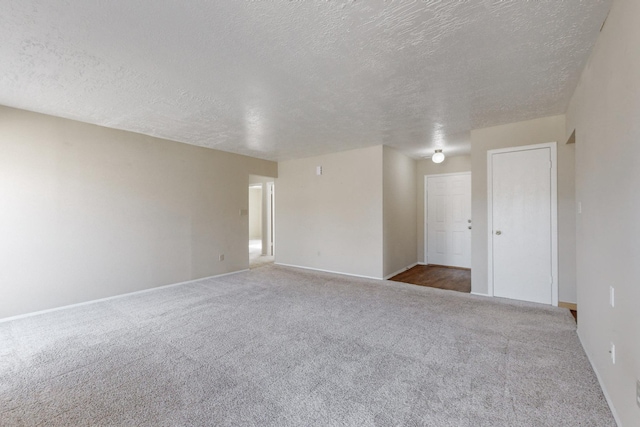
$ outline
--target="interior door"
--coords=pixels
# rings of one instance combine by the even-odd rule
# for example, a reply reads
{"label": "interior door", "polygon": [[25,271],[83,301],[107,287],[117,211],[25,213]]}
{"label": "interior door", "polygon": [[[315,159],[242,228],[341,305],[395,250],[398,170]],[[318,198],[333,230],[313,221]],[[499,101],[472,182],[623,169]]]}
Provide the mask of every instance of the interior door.
{"label": "interior door", "polygon": [[502,297],[548,304],[552,303],[553,268],[552,249],[553,230],[552,225],[552,190],[551,147],[490,154],[491,170],[491,222],[492,255],[493,295]]}
{"label": "interior door", "polygon": [[427,246],[426,254],[428,264],[433,264],[466,268],[471,268],[471,176],[469,172],[464,174],[427,176],[426,183],[427,216],[426,214]]}

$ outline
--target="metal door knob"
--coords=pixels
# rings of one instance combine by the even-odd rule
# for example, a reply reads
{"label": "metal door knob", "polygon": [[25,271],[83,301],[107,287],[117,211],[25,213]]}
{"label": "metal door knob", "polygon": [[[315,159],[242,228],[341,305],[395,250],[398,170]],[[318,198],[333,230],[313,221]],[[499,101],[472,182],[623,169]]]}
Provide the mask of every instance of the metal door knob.
{"label": "metal door knob", "polygon": [[499,230],[498,230],[494,233],[497,235],[501,235],[503,233]]}

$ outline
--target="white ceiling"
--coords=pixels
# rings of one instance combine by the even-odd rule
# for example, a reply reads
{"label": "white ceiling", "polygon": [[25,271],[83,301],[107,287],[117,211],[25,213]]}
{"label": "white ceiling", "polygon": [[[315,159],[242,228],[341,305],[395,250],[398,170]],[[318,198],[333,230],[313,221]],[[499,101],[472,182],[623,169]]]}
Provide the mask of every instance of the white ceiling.
{"label": "white ceiling", "polygon": [[272,160],[284,160],[380,144],[389,145],[417,158],[441,145],[449,156],[469,152],[470,129],[563,113],[609,8],[611,0],[424,0],[420,1],[290,0],[183,1],[175,0],[2,0],[0,6],[0,104]]}

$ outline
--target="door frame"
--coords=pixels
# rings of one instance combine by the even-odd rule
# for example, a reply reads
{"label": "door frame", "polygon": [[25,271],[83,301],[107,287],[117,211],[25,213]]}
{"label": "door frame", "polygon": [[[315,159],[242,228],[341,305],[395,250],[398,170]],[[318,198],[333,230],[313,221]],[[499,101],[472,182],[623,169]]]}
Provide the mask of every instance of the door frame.
{"label": "door frame", "polygon": [[488,250],[488,295],[494,297],[493,266],[493,181],[492,155],[511,152],[534,150],[544,148],[550,148],[551,164],[551,248],[552,275],[551,280],[552,302],[552,306],[558,306],[558,216],[557,193],[557,142],[550,142],[546,143],[487,150],[487,209],[488,213],[487,228]]}
{"label": "door frame", "polygon": [[268,225],[267,230],[268,234],[267,239],[269,246],[268,251],[267,249],[266,254],[270,256],[275,256],[275,181],[270,181],[265,184],[265,189],[267,192],[267,221]]}
{"label": "door frame", "polygon": [[[424,216],[423,221],[424,233],[424,265],[429,265],[428,260],[428,178],[433,177],[459,176],[464,175],[469,175],[471,180],[472,172],[470,171],[466,171],[464,172],[449,173],[439,174],[430,174],[424,175]],[[471,208],[471,215],[472,213],[472,206]],[[473,237],[471,233],[471,238]]]}

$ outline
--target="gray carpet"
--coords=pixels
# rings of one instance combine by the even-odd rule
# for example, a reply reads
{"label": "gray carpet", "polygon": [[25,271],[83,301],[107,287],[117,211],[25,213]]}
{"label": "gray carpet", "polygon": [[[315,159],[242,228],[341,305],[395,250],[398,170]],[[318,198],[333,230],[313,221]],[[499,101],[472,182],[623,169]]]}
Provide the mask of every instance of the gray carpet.
{"label": "gray carpet", "polygon": [[274,262],[274,256],[262,255],[262,240],[250,240],[249,245],[249,260],[251,269],[258,268],[265,266]]}
{"label": "gray carpet", "polygon": [[187,426],[614,426],[615,424],[593,372],[576,336],[574,321],[567,310],[484,298],[400,283],[349,278],[270,265],[249,272],[177,286],[12,321],[0,324],[0,425],[5,426]]}

